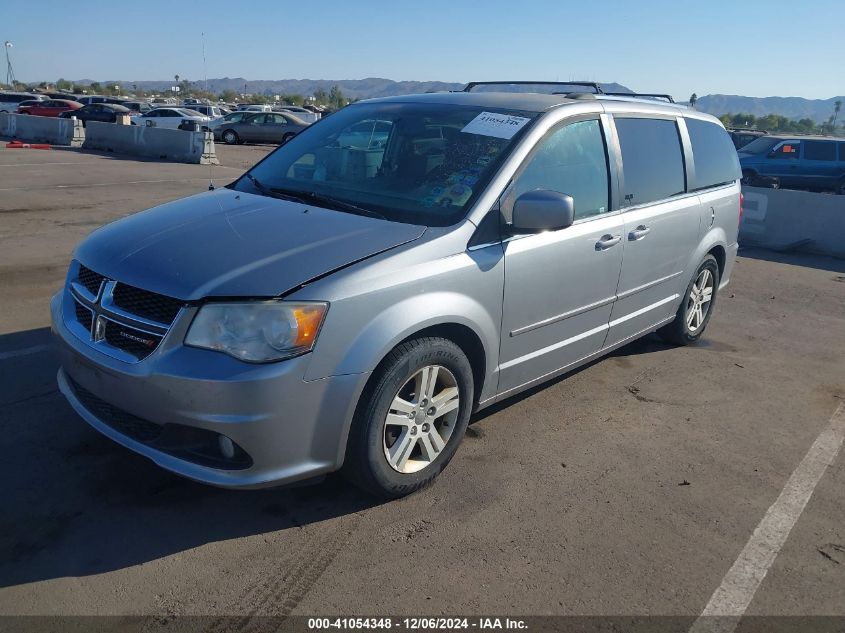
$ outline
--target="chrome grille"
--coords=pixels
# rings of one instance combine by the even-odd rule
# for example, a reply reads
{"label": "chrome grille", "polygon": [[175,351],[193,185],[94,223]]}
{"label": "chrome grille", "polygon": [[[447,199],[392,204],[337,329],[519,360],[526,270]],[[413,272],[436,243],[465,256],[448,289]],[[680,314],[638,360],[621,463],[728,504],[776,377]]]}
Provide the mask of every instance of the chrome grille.
{"label": "chrome grille", "polygon": [[113,301],[115,305],[133,314],[165,324],[170,325],[183,305],[179,300],[155,293],[143,290],[124,284],[118,283],[113,294]]}
{"label": "chrome grille", "polygon": [[[149,356],[159,345],[181,309],[185,305],[183,301],[112,280],[80,264],[76,274],[71,276],[68,292],[73,304],[73,318],[76,324],[72,329],[78,338],[83,338],[113,357],[129,362],[136,362]],[[68,303],[68,315],[71,310]]]}
{"label": "chrome grille", "polygon": [[105,280],[104,276],[99,274],[84,266],[80,265],[77,277],[79,282],[93,295],[97,297],[101,283]]}

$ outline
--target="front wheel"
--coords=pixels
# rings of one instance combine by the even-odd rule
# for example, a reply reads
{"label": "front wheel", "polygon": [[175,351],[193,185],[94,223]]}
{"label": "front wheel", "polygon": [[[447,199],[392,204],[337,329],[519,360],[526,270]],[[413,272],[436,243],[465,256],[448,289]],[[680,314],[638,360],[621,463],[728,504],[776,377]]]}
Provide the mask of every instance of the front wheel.
{"label": "front wheel", "polygon": [[285,144],[292,139],[295,135],[296,134],[288,132],[284,135],[282,139],[282,144]]}
{"label": "front wheel", "polygon": [[473,375],[469,361],[457,345],[443,338],[426,337],[409,341],[396,347],[381,364],[359,403],[350,433],[343,473],[355,484],[376,495],[387,498],[395,498],[407,495],[429,484],[449,463],[465,433],[471,412],[474,394]]}
{"label": "front wheel", "polygon": [[222,133],[222,138],[225,143],[231,145],[237,145],[240,141],[238,134],[233,130],[227,130]]}
{"label": "front wheel", "polygon": [[719,284],[719,266],[714,256],[708,254],[698,268],[687,288],[684,297],[673,321],[658,330],[658,335],[670,342],[680,345],[686,345],[696,342],[702,335],[708,323],[715,305],[716,296]]}

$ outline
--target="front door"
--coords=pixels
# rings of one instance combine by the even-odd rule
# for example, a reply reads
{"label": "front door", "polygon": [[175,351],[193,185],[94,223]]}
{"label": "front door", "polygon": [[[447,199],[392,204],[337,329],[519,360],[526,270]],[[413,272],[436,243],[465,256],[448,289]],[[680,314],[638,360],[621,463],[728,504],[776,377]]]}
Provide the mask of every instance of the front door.
{"label": "front door", "polygon": [[536,189],[552,190],[571,195],[575,203],[575,223],[568,228],[531,235],[515,236],[505,243],[505,283],[500,355],[499,393],[503,395],[553,374],[600,350],[605,339],[622,261],[622,219],[620,213],[611,210],[609,173],[605,137],[601,122],[596,118],[562,124],[549,132],[529,156],[502,203],[503,213],[510,218],[513,202],[520,194]]}

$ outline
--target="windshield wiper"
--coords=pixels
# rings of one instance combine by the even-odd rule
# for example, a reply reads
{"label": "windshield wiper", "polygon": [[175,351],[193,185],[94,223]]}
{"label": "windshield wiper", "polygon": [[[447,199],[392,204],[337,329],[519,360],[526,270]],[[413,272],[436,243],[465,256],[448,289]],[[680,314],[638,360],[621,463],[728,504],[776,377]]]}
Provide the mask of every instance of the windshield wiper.
{"label": "windshield wiper", "polygon": [[273,188],[268,190],[274,194],[287,197],[301,202],[312,203],[318,206],[326,206],[338,210],[347,211],[356,214],[365,215],[379,219],[388,220],[385,216],[369,209],[361,207],[343,200],[338,199],[328,195],[316,192],[279,188]]}
{"label": "windshield wiper", "polygon": [[250,173],[246,173],[245,175],[252,183],[261,194],[266,196],[295,202],[302,202],[305,200],[300,196],[286,193],[282,191],[277,191],[266,186]]}

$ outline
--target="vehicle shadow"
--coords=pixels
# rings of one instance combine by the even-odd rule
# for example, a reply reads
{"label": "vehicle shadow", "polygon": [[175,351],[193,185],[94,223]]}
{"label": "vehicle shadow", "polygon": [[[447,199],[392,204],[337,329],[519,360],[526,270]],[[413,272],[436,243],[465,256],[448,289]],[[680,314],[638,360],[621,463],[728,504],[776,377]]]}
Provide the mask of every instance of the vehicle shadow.
{"label": "vehicle shadow", "polygon": [[43,580],[98,574],[147,562],[213,542],[293,529],[376,506],[380,502],[354,488],[338,477],[329,477],[319,485],[248,491],[228,491],[199,484],[174,476],[95,432],[68,406],[54,384],[58,361],[50,346],[49,328],[0,336],[0,426],[0,444],[5,466],[3,510],[0,520],[0,588]]}
{"label": "vehicle shadow", "polygon": [[827,256],[803,253],[778,251],[749,246],[740,248],[738,256],[779,263],[825,270],[837,273],[845,273],[845,260]]}
{"label": "vehicle shadow", "polygon": [[[559,383],[589,368],[598,363],[604,362],[611,358],[622,358],[660,352],[676,348],[673,344],[665,342],[655,334],[650,334],[623,346],[606,355],[597,358],[584,365],[560,375],[548,381],[539,384],[527,390],[509,397],[474,414],[470,421],[470,425],[475,424],[496,413]],[[711,346],[705,339],[696,344],[705,347]]]}

